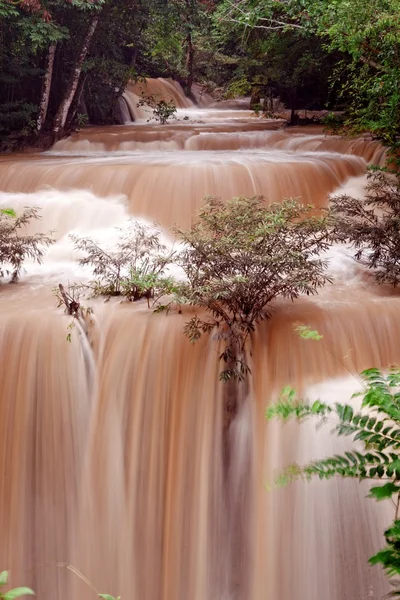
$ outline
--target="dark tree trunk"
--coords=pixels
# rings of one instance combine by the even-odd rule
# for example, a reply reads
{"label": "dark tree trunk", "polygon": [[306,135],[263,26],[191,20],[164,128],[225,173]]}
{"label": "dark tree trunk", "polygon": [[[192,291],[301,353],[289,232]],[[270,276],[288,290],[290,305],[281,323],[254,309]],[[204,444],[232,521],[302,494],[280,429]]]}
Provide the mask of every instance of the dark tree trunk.
{"label": "dark tree trunk", "polygon": [[261,97],[261,91],[259,87],[257,86],[258,87],[253,87],[251,94],[250,105],[250,109],[252,110],[256,107],[260,105]]}
{"label": "dark tree trunk", "polygon": [[84,88],[86,82],[87,76],[85,73],[84,75],[80,77],[77,89],[71,106],[66,124],[67,130],[71,128],[74,122],[77,113],[80,107],[82,99]]}
{"label": "dark tree trunk", "polygon": [[290,99],[291,116],[290,117],[290,125],[296,125],[298,120],[298,117],[296,112],[297,104],[297,90],[296,90],[292,92]]}
{"label": "dark tree trunk", "polygon": [[62,137],[70,108],[77,90],[83,64],[89,50],[91,42],[99,21],[99,14],[94,14],[84,38],[73,69],[67,84],[66,90],[55,117],[53,129],[53,133],[56,140]]}
{"label": "dark tree trunk", "polygon": [[189,32],[186,39],[187,46],[186,59],[186,69],[187,75],[186,88],[186,92],[188,95],[191,93],[191,89],[193,84],[193,74],[194,58],[195,50],[192,43],[192,37],[190,32]]}
{"label": "dark tree trunk", "polygon": [[43,80],[39,114],[37,122],[37,133],[40,133],[44,125],[46,120],[49,101],[53,73],[54,63],[56,48],[56,44],[54,41],[49,47],[46,62],[46,69],[45,74]]}

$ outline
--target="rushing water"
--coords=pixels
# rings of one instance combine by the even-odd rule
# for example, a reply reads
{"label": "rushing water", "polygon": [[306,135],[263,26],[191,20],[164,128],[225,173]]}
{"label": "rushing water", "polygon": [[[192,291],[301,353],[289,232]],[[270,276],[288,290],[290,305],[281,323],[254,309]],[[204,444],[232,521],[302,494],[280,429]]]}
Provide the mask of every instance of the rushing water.
{"label": "rushing water", "polygon": [[[172,241],[168,229],[172,224],[189,225],[206,195],[263,194],[269,202],[293,195],[319,205],[327,205],[329,194],[339,190],[362,196],[367,162],[381,162],[385,154],[376,142],[326,137],[320,129],[284,131],[277,122],[258,119],[245,110],[194,107],[171,82],[151,81],[150,92],[174,90],[181,120],[166,126],[138,122],[120,127],[88,128],[59,143],[47,154],[4,157],[0,161],[0,205],[20,210],[25,206],[41,206],[42,220],[31,225],[30,231],[53,231],[56,239],[42,266],[28,264],[19,286],[4,286],[0,298],[0,524],[0,567],[12,570],[12,583],[31,585],[41,599],[86,599],[95,593],[65,565],[79,569],[98,591],[122,596],[123,600],[358,600],[381,597],[387,590],[386,579],[377,567],[369,567],[366,559],[383,545],[382,531],[392,516],[391,507],[366,500],[367,489],[356,482],[335,480],[266,491],[275,474],[287,464],[340,451],[346,445],[323,429],[315,433],[312,425],[265,423],[265,406],[289,383],[313,398],[346,401],[359,384],[352,374],[371,366],[385,367],[400,360],[399,299],[389,289],[376,287],[369,274],[352,261],[350,249],[332,248],[329,268],[334,281],[315,298],[276,303],[273,319],[260,327],[252,341],[253,376],[249,397],[243,400],[229,432],[229,468],[223,458],[223,385],[218,382],[218,349],[216,341],[204,339],[192,347],[182,333],[185,315],[153,315],[143,306],[96,302],[93,351],[76,328],[69,344],[66,339],[70,320],[55,309],[52,289],[56,284],[87,279],[91,273],[79,267],[68,234],[74,232],[110,243],[130,215],[162,223],[166,239]],[[323,343],[305,342],[292,333],[295,322],[309,323],[324,335]],[[138,88],[130,88],[125,95],[127,117],[147,118],[134,110]]]}

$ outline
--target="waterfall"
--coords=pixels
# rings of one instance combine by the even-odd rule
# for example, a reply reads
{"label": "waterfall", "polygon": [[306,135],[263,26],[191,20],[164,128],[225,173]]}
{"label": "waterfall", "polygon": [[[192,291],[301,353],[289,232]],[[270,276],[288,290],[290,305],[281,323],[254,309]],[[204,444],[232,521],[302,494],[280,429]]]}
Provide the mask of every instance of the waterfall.
{"label": "waterfall", "polygon": [[[332,282],[315,297],[274,303],[271,320],[261,323],[251,340],[252,377],[231,424],[224,419],[224,384],[219,381],[219,342],[206,336],[193,346],[182,333],[192,309],[156,315],[144,305],[88,298],[81,301],[95,312],[92,346],[56,307],[52,289],[59,283],[86,282],[92,274],[80,265],[69,233],[93,237],[102,245],[111,245],[130,216],[161,223],[166,244],[173,244],[171,225],[190,226],[206,196],[263,195],[267,203],[291,196],[326,207],[331,194],[350,189],[362,197],[367,164],[384,161],[384,148],[364,137],[348,140],[325,135],[321,128],[299,131],[280,128],[280,122],[257,118],[244,108],[195,108],[176,83],[166,80],[147,80],[148,92],[170,95],[190,117],[164,126],[146,123],[134,107],[140,84],[129,86],[123,101],[135,123],[126,126],[85,128],[55,145],[50,153],[0,157],[0,205],[20,211],[27,206],[40,206],[42,219],[29,224],[28,233],[54,231],[55,244],[49,249],[42,266],[26,261],[19,286],[3,285],[0,297],[0,533],[0,567],[12,571],[12,585],[30,585],[41,599],[85,600],[95,593],[72,569],[78,569],[99,592],[134,600],[348,600],[380,598],[388,591],[385,575],[366,560],[384,545],[382,533],[393,516],[390,505],[366,500],[368,487],[355,481],[299,483],[283,489],[269,489],[277,473],[287,465],[342,451],[349,446],[326,429],[315,432],[312,425],[266,423],[264,410],[287,384],[306,396],[331,402],[348,400],[359,384],[354,374],[367,367],[385,367],[400,361],[399,299],[387,287],[376,287],[369,272],[352,261],[350,248],[334,246],[327,255]],[[323,342],[301,340],[292,328],[301,321],[323,334]]]}

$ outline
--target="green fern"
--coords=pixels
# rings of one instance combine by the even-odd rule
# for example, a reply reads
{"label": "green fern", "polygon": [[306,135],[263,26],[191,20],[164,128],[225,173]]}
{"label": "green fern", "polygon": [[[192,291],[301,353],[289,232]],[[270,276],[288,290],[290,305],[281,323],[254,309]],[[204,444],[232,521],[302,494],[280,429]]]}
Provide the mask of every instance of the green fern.
{"label": "green fern", "polygon": [[[284,389],[277,403],[268,408],[266,412],[267,419],[278,418],[285,420],[295,418],[301,422],[308,418],[315,418],[322,424],[331,423],[332,432],[340,436],[352,436],[354,440],[362,442],[364,446],[364,451],[349,451],[320,460],[313,461],[303,467],[292,463],[276,480],[277,486],[285,485],[299,479],[308,481],[315,477],[323,480],[338,476],[363,480],[378,480],[380,484],[371,488],[369,497],[379,501],[393,498],[396,509],[393,525],[385,532],[387,546],[368,560],[372,564],[381,564],[390,577],[400,575],[400,522],[399,518],[400,498],[400,394],[397,390],[400,385],[400,369],[393,369],[386,375],[377,369],[368,369],[361,374],[364,385],[364,391],[354,395],[363,397],[360,411],[356,411],[348,404],[336,403],[332,406],[319,401],[308,404],[297,399],[295,391],[288,387]],[[391,596],[400,596],[400,590],[394,590]]]}

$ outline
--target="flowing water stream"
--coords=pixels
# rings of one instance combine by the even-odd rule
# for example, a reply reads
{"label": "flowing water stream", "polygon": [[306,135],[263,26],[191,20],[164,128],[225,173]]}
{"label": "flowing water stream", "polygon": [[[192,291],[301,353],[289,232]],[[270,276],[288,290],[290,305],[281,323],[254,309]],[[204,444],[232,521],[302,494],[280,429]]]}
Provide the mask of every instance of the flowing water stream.
{"label": "flowing water stream", "polygon": [[[0,533],[0,567],[12,570],[12,583],[31,585],[41,600],[96,597],[94,591],[64,566],[70,564],[80,570],[100,592],[121,595],[123,600],[364,600],[381,597],[387,590],[386,578],[377,567],[369,567],[366,559],[383,545],[382,531],[393,515],[391,507],[366,500],[367,488],[347,481],[299,483],[285,489],[267,491],[277,471],[294,460],[300,462],[341,450],[344,445],[325,430],[264,422],[265,407],[287,383],[323,400],[347,400],[359,384],[351,374],[372,366],[385,367],[400,360],[399,298],[388,289],[376,286],[370,276],[352,261],[350,249],[334,247],[329,254],[333,282],[316,298],[276,304],[273,319],[260,327],[252,342],[253,378],[249,397],[243,401],[229,431],[230,459],[228,471],[223,459],[222,384],[218,382],[218,349],[216,341],[204,339],[192,347],[182,333],[185,315],[152,315],[145,306],[95,302],[94,351],[75,328],[70,344],[66,340],[69,319],[56,310],[52,289],[54,285],[87,279],[91,274],[77,265],[77,256],[67,235],[73,232],[110,242],[130,215],[161,223],[169,241],[171,225],[189,226],[206,195],[262,194],[271,202],[293,195],[323,207],[331,194],[341,189],[362,196],[367,163],[384,161],[384,151],[373,141],[326,137],[320,128],[283,130],[278,122],[256,118],[248,110],[195,107],[174,83],[152,80],[151,91],[174,89],[179,120],[167,126],[147,124],[145,115],[135,112],[138,89],[130,88],[125,95],[125,116],[140,120],[123,126],[87,128],[60,142],[48,153],[15,155],[0,158],[0,206],[18,209],[28,206],[41,206],[42,219],[31,226],[31,231],[53,231],[57,242],[49,249],[43,266],[28,264],[19,285],[3,286],[0,298]],[[306,342],[292,333],[295,322],[307,323],[324,334],[324,343]]]}

